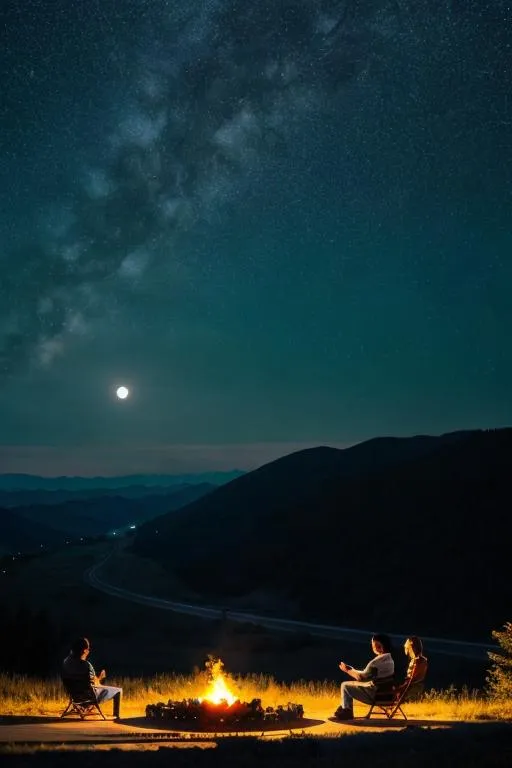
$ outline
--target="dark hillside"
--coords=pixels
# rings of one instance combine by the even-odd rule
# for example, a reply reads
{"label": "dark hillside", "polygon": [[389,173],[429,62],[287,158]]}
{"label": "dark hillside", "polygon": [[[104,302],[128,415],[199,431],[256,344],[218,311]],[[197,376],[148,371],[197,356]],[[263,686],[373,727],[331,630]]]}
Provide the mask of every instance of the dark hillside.
{"label": "dark hillside", "polygon": [[62,543],[62,535],[42,522],[36,521],[29,523],[11,510],[0,508],[0,554],[4,553],[9,554],[41,552],[41,547],[53,546]]}
{"label": "dark hillside", "polygon": [[190,486],[179,486],[177,490],[169,488],[163,492],[152,493],[151,489],[147,489],[147,495],[139,498],[131,498],[110,495],[81,499],[71,499],[63,503],[49,504],[41,503],[11,508],[11,512],[19,517],[26,527],[43,524],[70,536],[86,537],[103,535],[117,529],[125,528],[130,525],[148,521],[155,517],[175,510],[210,493],[214,486],[204,483]]}
{"label": "dark hillside", "polygon": [[257,589],[283,593],[300,606],[301,616],[364,626],[381,626],[395,630],[488,636],[490,628],[501,625],[509,616],[512,599],[510,572],[510,479],[512,475],[512,429],[458,433],[437,437],[375,440],[341,451],[319,447],[280,459],[223,487],[198,502],[140,529],[135,545],[138,551],[159,559],[199,592],[219,598],[247,594]]}
{"label": "dark hillside", "polygon": [[[325,447],[306,449],[278,459],[223,486],[209,496],[207,503],[199,502],[182,508],[178,516],[158,518],[157,525],[141,529],[138,541],[142,551],[146,538],[152,539],[155,528],[159,531],[159,539],[150,545],[165,548],[164,540],[167,533],[174,533],[181,517],[185,518],[184,525],[188,529],[191,516],[198,527],[222,525],[222,536],[236,544],[239,529],[245,526],[249,531],[253,525],[258,526],[260,518],[283,506],[287,509],[306,500],[314,503],[327,485],[355,475],[365,476],[373,470],[411,461],[437,449],[441,441],[447,444],[455,443],[462,439],[466,433],[454,433],[440,437],[420,436],[405,439],[395,438],[376,438],[344,450]],[[234,520],[239,528],[231,528]]]}

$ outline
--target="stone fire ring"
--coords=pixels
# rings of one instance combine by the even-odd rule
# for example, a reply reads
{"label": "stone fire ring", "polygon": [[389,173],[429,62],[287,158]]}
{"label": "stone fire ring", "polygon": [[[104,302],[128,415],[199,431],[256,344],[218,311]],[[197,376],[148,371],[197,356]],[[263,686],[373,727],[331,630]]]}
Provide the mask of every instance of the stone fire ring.
{"label": "stone fire ring", "polygon": [[214,703],[207,700],[185,699],[181,701],[170,700],[166,703],[162,702],[146,705],[146,718],[153,726],[181,730],[188,730],[208,732],[229,731],[257,731],[298,728],[306,726],[302,704],[289,703],[285,706],[263,708],[260,699],[254,699],[250,702],[235,701],[231,706],[225,701]]}

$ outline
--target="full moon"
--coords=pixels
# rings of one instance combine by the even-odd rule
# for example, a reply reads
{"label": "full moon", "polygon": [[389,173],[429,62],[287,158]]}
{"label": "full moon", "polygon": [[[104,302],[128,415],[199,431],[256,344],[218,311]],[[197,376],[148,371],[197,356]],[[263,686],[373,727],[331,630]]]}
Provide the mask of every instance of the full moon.
{"label": "full moon", "polygon": [[121,386],[116,389],[116,395],[118,399],[122,399],[123,400],[127,398],[129,394],[129,390],[126,386]]}

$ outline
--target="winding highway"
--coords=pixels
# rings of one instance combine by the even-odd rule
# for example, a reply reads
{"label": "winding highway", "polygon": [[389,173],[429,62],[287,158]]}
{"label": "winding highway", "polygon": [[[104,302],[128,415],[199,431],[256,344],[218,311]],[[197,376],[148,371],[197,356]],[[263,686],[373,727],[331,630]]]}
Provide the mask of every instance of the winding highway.
{"label": "winding highway", "polygon": [[[302,632],[314,636],[367,644],[373,630],[364,630],[298,621],[255,614],[250,612],[234,611],[221,607],[204,606],[168,600],[133,592],[106,582],[101,575],[101,569],[114,553],[112,551],[107,557],[87,570],[84,575],[85,582],[92,587],[106,594],[146,606],[207,619],[227,618],[231,621],[256,624],[271,630],[290,632]],[[498,646],[487,643],[432,637],[423,637],[424,642],[428,645],[430,652],[480,661],[488,660],[488,651],[499,650]],[[392,634],[393,640],[400,644],[405,639],[405,635]]]}

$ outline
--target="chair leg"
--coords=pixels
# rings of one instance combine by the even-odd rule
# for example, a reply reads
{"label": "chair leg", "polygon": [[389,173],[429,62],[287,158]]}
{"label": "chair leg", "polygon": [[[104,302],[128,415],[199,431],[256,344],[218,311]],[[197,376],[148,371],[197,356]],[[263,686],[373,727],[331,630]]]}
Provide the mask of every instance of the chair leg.
{"label": "chair leg", "polygon": [[104,721],[106,718],[97,702],[92,702],[85,708],[80,708],[79,713],[82,720],[86,719],[88,716],[92,716],[98,714],[99,714]]}
{"label": "chair leg", "polygon": [[[392,719],[397,711],[397,707],[393,704],[389,704],[389,705],[373,703],[370,708],[370,709],[363,719],[370,719],[371,715],[375,713],[374,711],[377,706],[378,712],[383,715],[388,719]],[[398,704],[398,708],[402,713],[405,718],[405,715],[401,709]]]}
{"label": "chair leg", "polygon": [[92,702],[86,706],[83,706],[71,700],[60,717],[61,719],[69,714],[75,714],[79,716],[81,720],[85,720],[88,715],[99,714],[102,719],[107,720],[98,703]]}
{"label": "chair leg", "polygon": [[374,702],[367,713],[364,717],[364,719],[370,719],[376,707],[377,707],[379,712],[383,714],[387,719],[392,720],[398,712],[406,722],[408,720],[407,716],[401,706],[401,702],[396,703],[384,704],[379,704]]}
{"label": "chair leg", "polygon": [[72,700],[70,700],[67,705],[65,709],[62,713],[60,717],[61,719],[65,717],[73,707],[73,703]]}
{"label": "chair leg", "polygon": [[400,704],[401,703],[398,703],[392,708],[390,714],[388,715],[389,719],[393,719],[397,713],[398,712],[401,714],[405,721],[406,719],[407,721],[407,717]]}

